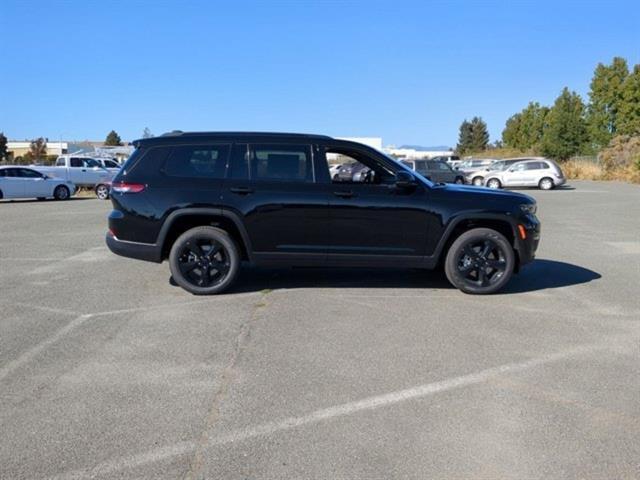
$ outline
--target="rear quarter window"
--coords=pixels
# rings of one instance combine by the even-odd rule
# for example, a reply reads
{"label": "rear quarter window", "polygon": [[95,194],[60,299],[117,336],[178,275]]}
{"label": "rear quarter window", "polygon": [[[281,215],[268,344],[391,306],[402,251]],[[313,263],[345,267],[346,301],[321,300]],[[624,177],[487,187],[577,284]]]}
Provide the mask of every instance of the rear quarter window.
{"label": "rear quarter window", "polygon": [[224,178],[230,145],[181,145],[179,146],[174,146],[170,154],[166,160],[162,171],[165,175],[173,177],[202,178],[215,178],[220,179]]}

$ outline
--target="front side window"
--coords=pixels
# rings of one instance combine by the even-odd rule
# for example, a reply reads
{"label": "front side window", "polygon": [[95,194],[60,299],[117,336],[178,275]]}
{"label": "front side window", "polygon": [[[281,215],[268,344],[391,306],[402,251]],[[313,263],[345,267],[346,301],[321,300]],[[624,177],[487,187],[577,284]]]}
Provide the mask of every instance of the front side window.
{"label": "front side window", "polygon": [[65,166],[65,159],[63,158],[58,158],[56,161],[56,166]]}
{"label": "front side window", "polygon": [[180,145],[173,148],[162,169],[163,173],[168,176],[192,178],[210,178],[223,179],[229,150],[229,145]]}
{"label": "front side window", "polygon": [[333,154],[338,154],[345,158],[345,163],[339,172],[338,177],[332,179],[332,183],[359,183],[382,184],[392,184],[395,180],[395,174],[386,166],[374,158],[358,150],[352,150],[348,148],[333,148],[329,147],[326,151],[326,155]]}
{"label": "front side window", "polygon": [[512,171],[516,172],[520,172],[525,170],[527,168],[525,163],[519,163],[512,167]]}
{"label": "front side window", "polygon": [[252,145],[249,152],[250,174],[250,179],[261,181],[313,182],[313,166],[311,158],[311,149],[309,145],[293,145],[285,144],[281,145],[271,144],[263,145]]}

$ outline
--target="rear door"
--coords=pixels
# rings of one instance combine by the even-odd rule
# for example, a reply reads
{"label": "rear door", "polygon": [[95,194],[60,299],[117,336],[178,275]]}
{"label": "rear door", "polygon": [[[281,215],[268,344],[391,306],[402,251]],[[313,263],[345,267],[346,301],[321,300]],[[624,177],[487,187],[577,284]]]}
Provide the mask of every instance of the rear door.
{"label": "rear door", "polygon": [[326,186],[315,182],[314,161],[314,146],[306,143],[261,143],[245,144],[241,143],[234,146],[222,192],[222,205],[231,209],[240,217],[247,231],[256,262],[293,262],[297,259],[303,263],[324,263],[328,238],[328,198]]}

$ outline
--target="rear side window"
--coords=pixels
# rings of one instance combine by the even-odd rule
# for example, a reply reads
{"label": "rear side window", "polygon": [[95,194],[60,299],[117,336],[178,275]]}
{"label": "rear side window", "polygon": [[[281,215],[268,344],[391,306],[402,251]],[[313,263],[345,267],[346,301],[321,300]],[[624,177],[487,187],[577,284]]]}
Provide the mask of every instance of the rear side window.
{"label": "rear side window", "polygon": [[181,145],[179,146],[174,146],[163,168],[163,173],[168,176],[178,177],[199,178],[213,178],[220,179],[224,178],[228,154],[230,149],[230,145]]}
{"label": "rear side window", "polygon": [[274,181],[301,182],[313,182],[313,169],[311,157],[311,149],[309,145],[288,145],[290,144],[276,145],[252,145],[250,150],[250,177],[255,180]]}
{"label": "rear side window", "polygon": [[70,164],[69,162],[70,167],[83,167],[84,165],[83,159],[81,158],[77,158],[73,157],[75,158],[70,158]]}

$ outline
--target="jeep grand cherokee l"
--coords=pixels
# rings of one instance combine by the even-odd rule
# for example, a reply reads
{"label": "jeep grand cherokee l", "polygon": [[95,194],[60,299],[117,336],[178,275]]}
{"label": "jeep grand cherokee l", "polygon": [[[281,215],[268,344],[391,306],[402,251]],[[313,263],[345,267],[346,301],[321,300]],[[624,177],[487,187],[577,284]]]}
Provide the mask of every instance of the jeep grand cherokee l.
{"label": "jeep grand cherokee l", "polygon": [[[173,133],[134,142],[136,150],[114,179],[111,189],[113,209],[108,218],[107,246],[118,255],[155,262],[168,261],[174,282],[193,294],[214,294],[226,290],[238,275],[241,262],[274,266],[322,266],[432,268],[443,265],[449,282],[466,293],[492,293],[501,289],[521,266],[532,260],[539,241],[540,224],[535,215],[536,203],[529,195],[455,185],[435,184],[373,148],[353,142],[317,135],[270,133]],[[358,181],[331,180],[327,158],[328,154],[338,154],[350,161],[363,163],[372,172]]]}

